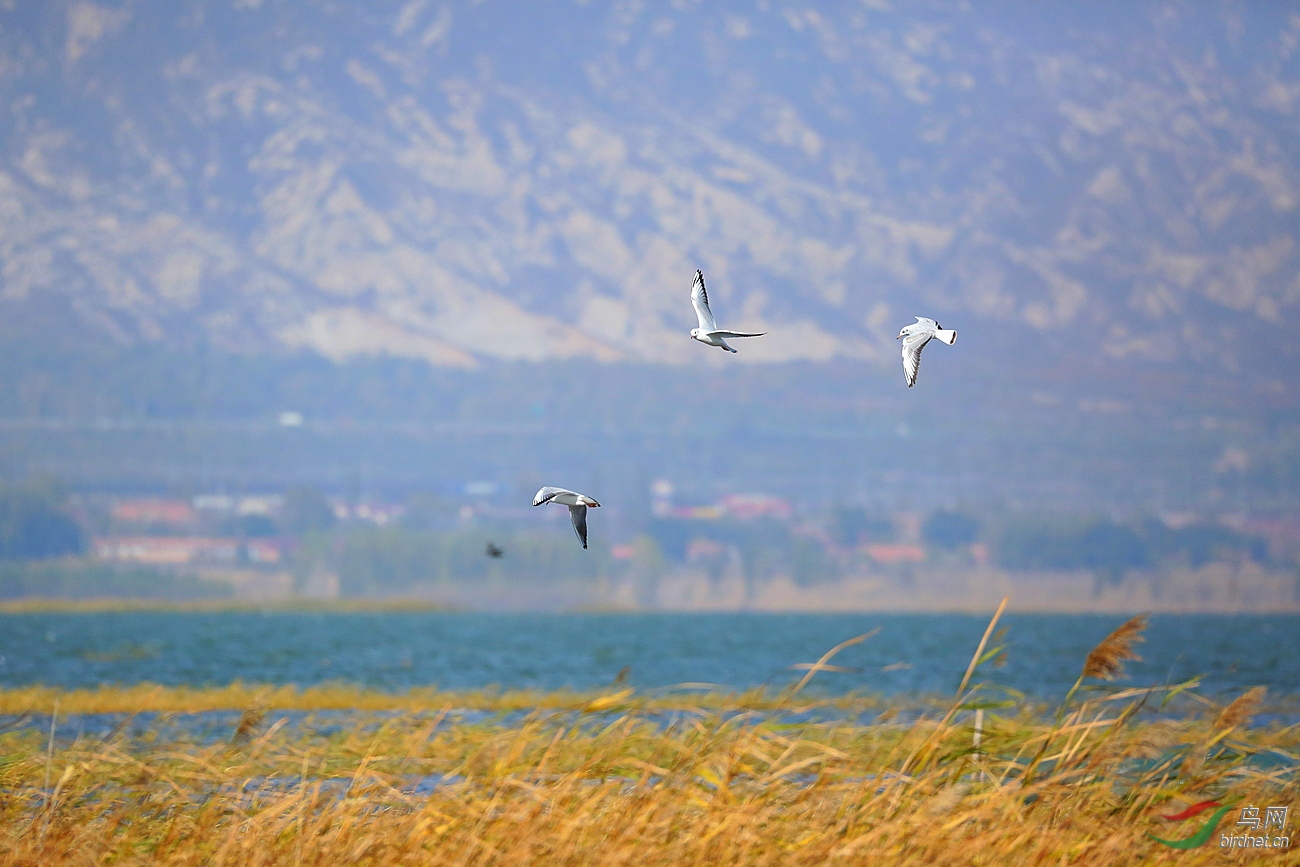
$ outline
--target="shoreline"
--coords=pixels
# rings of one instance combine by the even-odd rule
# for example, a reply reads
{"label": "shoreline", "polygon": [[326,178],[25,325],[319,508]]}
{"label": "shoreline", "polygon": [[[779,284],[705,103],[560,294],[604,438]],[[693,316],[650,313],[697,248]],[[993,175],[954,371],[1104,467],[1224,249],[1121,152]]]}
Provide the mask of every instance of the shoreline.
{"label": "shoreline", "polygon": [[[0,717],[57,713],[64,715],[155,713],[164,714],[201,714],[244,710],[252,708],[298,712],[327,711],[426,713],[453,709],[496,713],[519,712],[620,712],[652,714],[688,710],[719,712],[780,711],[795,715],[818,711],[839,714],[858,714],[876,710],[888,716],[907,711],[925,712],[946,707],[952,697],[934,693],[884,693],[864,690],[830,694],[810,691],[793,700],[787,687],[732,689],[716,684],[691,683],[639,688],[617,684],[595,689],[501,689],[490,686],[478,689],[442,689],[436,686],[420,686],[391,691],[342,681],[307,685],[234,682],[221,686],[172,686],[148,682],[87,688],[70,688],[42,685],[0,687]],[[1300,712],[1300,693],[1269,693],[1258,714],[1293,716]],[[1019,709],[1032,714],[1052,704],[1044,697],[1023,697]],[[1170,687],[1158,685],[1123,690],[1134,695],[1161,693]],[[1199,702],[1187,706],[1199,712],[1207,706]],[[1172,715],[1185,719],[1196,714],[1185,713]],[[990,683],[990,693],[999,692]]]}
{"label": "shoreline", "polygon": [[[791,615],[879,614],[938,615],[986,615],[997,607],[997,600],[965,604],[935,605],[888,603],[878,605],[825,603],[796,607],[756,605],[704,605],[643,607],[595,604],[548,609],[522,607],[452,604],[424,598],[382,598],[326,599],[307,597],[281,597],[270,599],[219,598],[183,600],[119,597],[72,599],[48,597],[28,597],[0,600],[0,616],[30,614],[171,613],[179,614],[246,613],[308,613],[331,614],[375,613],[499,614],[568,615],[700,615],[723,614]],[[1271,604],[1211,606],[1125,603],[1119,600],[1105,605],[1065,607],[1032,600],[1027,604],[1009,604],[1007,613],[1058,616],[1131,615],[1139,613],[1168,616],[1300,615],[1300,602],[1288,605]]]}

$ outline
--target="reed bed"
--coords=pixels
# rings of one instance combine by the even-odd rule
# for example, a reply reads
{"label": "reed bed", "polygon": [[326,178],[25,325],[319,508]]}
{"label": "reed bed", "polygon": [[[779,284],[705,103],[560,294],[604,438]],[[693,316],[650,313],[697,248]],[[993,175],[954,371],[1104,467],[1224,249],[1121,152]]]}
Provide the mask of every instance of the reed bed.
{"label": "reed bed", "polygon": [[[1202,801],[1294,805],[1300,734],[1295,726],[1249,726],[1266,697],[1256,690],[1223,707],[1196,696],[1194,682],[1143,689],[1098,688],[1094,681],[1119,674],[1113,666],[1087,667],[1065,703],[1044,713],[978,676],[1000,651],[991,623],[955,696],[896,717],[878,705],[865,723],[855,715],[862,706],[807,699],[801,687],[775,694],[642,696],[629,689],[480,708],[512,714],[466,714],[475,697],[430,693],[406,706],[352,707],[345,726],[310,713],[291,720],[279,698],[314,694],[231,688],[223,708],[243,711],[216,737],[124,723],[104,736],[63,739],[29,722],[0,731],[0,862],[7,864],[638,864],[1032,864],[1215,863],[1261,857],[1265,853],[1167,847],[1149,837],[1186,835],[1161,817]],[[23,711],[94,712],[93,694],[8,691],[0,712],[19,722]],[[1099,645],[1112,663],[1131,658],[1140,623]],[[171,694],[179,711],[181,691],[152,688],[135,695],[142,702]],[[1300,847],[1270,854],[1270,863],[1296,863]],[[810,672],[832,668],[829,652]],[[1190,703],[1170,715],[1170,701]]]}
{"label": "reed bed", "polygon": [[246,684],[237,682],[223,687],[169,687],[150,683],[69,690],[40,686],[0,689],[0,715],[49,714],[57,707],[64,714],[152,713],[185,714],[264,707],[298,711],[357,710],[419,713],[451,707],[488,712],[508,712],[526,710],[583,710],[593,705],[611,704],[648,714],[678,710],[788,710],[792,712],[833,711],[841,716],[887,708],[894,713],[934,706],[933,696],[891,701],[875,695],[857,693],[793,701],[779,694],[757,690],[739,694],[721,692],[715,687],[707,691],[671,689],[642,692],[626,689],[603,693],[566,690],[500,690],[446,691],[433,688],[417,688],[399,692],[383,692],[340,683],[301,688],[290,685]]}
{"label": "reed bed", "polygon": [[445,612],[453,610],[450,606],[429,600],[396,598],[372,599],[344,599],[336,600],[295,598],[269,599],[207,598],[184,600],[119,597],[88,598],[82,599],[25,597],[16,599],[0,600],[0,614],[37,614],[41,613],[86,614],[155,612],[188,613],[273,612],[330,613]]}

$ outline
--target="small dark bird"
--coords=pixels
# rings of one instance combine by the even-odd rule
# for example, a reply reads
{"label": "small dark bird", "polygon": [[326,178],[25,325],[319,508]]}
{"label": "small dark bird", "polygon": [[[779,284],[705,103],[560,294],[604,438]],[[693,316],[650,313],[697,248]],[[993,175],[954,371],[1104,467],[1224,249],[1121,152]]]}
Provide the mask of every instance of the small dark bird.
{"label": "small dark bird", "polygon": [[486,546],[485,551],[486,556],[496,559],[502,557],[504,551],[489,540]]}
{"label": "small dark bird", "polygon": [[626,682],[627,678],[630,673],[630,666],[624,666],[617,674],[613,685],[620,685]]}

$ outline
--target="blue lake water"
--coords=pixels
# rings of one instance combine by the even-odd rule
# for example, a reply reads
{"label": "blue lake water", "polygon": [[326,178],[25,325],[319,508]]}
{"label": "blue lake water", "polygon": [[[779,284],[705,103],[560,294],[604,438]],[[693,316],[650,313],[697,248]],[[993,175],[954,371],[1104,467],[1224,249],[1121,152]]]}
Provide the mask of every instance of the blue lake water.
{"label": "blue lake water", "polygon": [[[836,643],[879,626],[880,632],[865,643],[845,649],[833,662],[857,671],[819,674],[809,688],[818,692],[864,691],[896,696],[953,692],[988,621],[985,616],[876,614],[569,614],[212,612],[208,613],[131,612],[83,614],[41,613],[0,615],[0,687],[44,684],[68,688],[147,682],[170,685],[211,686],[235,682],[310,685],[338,681],[391,691],[430,686],[459,691],[484,687],[587,690],[608,686],[623,667],[629,667],[628,684],[645,690],[699,682],[730,689],[786,684],[801,675],[787,666],[814,662]],[[1150,685],[1202,675],[1204,694],[1223,698],[1250,686],[1265,685],[1275,697],[1300,695],[1300,615],[1156,615],[1138,649],[1144,660],[1127,664],[1126,685]],[[1094,615],[1009,615],[1003,618],[1010,650],[1006,667],[985,671],[986,678],[1044,699],[1059,697],[1076,678],[1088,651],[1126,618]]]}

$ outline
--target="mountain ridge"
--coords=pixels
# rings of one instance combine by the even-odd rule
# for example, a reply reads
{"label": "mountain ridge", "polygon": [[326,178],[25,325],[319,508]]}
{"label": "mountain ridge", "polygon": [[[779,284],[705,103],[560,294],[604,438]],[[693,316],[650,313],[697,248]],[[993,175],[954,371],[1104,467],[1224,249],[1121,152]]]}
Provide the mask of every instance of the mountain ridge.
{"label": "mountain ridge", "polygon": [[1300,15],[1281,8],[1149,4],[1126,16],[1103,4],[1093,16],[1060,5],[1030,13],[938,2],[894,10],[883,4],[642,8],[559,4],[523,11],[496,4],[335,4],[313,12],[274,2],[141,3],[64,2],[0,10],[0,94],[13,117],[0,163],[0,305],[9,319],[39,321],[32,309],[53,304],[117,341],[207,342],[252,353],[304,348],[335,359],[387,353],[460,368],[496,360],[699,363],[687,293],[694,268],[704,268],[719,316],[732,326],[772,332],[744,346],[738,364],[854,359],[875,367],[898,364],[893,334],[916,313],[982,332],[1008,363],[1024,363],[1018,331],[1040,336],[1035,363],[1053,363],[1056,342],[1127,365],[1195,365],[1250,372],[1288,385],[1300,357],[1285,339],[1285,320],[1300,302],[1300,167],[1290,142],[1300,133]]}

